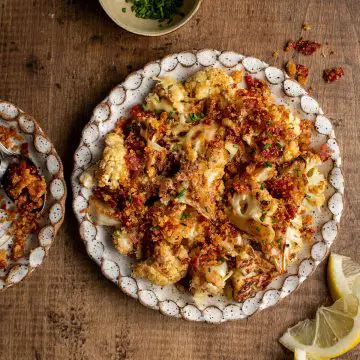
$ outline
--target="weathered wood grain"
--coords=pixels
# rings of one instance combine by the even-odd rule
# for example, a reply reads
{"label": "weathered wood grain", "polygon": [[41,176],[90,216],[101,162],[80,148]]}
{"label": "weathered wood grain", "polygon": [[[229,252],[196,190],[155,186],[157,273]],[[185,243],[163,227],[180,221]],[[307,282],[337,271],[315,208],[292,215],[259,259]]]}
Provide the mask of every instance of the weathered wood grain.
{"label": "weathered wood grain", "polygon": [[[64,162],[66,174],[69,179],[72,168],[72,156],[80,137],[81,129],[89,119],[92,109],[112,87],[123,80],[127,73],[140,67],[147,62],[175,51],[198,48],[231,49],[256,56],[280,66],[285,58],[282,49],[287,39],[303,35],[328,45],[335,53],[325,58],[317,54],[313,56],[294,58],[311,67],[311,84],[314,88],[314,93],[325,111],[334,121],[343,156],[346,179],[346,208],[340,235],[333,249],[360,260],[359,234],[360,228],[360,183],[358,179],[360,164],[359,136],[360,72],[359,64],[360,14],[360,2],[339,0],[206,0],[193,20],[179,31],[160,38],[146,38],[133,35],[116,26],[104,13],[96,0],[0,0],[0,97],[12,101],[35,117],[54,142]],[[328,295],[325,280],[325,265],[320,266],[312,277],[303,284],[299,290],[276,306],[258,314],[246,321],[239,321],[216,326],[192,323],[166,318],[158,313],[147,309],[125,296],[101,275],[99,269],[88,257],[78,235],[77,225],[68,199],[66,220],[45,264],[26,281],[0,295],[0,358],[9,360],[88,359],[144,359],[148,360],[169,359],[242,359],[246,360],[291,359],[291,355],[277,343],[277,339],[288,326],[313,313],[317,306],[327,301]],[[344,67],[346,77],[337,83],[326,85],[321,78],[323,68],[339,65]],[[356,349],[342,358],[357,360],[360,356],[360,349]],[[313,30],[305,33],[300,27],[305,22],[311,24]],[[271,56],[272,50],[279,50],[280,58],[274,60]]]}

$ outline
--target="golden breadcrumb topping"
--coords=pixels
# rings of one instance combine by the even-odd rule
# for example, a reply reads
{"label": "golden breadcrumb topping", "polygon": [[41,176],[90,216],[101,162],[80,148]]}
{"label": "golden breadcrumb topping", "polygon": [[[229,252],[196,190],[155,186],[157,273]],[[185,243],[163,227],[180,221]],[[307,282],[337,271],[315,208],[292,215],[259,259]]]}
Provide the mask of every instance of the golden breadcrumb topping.
{"label": "golden breadcrumb topping", "polygon": [[120,119],[114,131],[107,135],[103,155],[98,165],[83,174],[81,178],[84,185],[94,190],[88,215],[97,223],[115,226],[112,238],[116,250],[123,255],[135,256],[138,260],[133,269],[135,275],[159,285],[178,284],[187,288],[197,297],[207,294],[224,294],[238,301],[242,301],[263,289],[293,261],[304,242],[311,242],[315,231],[312,213],[324,203],[326,181],[317,168],[325,158],[310,150],[311,122],[300,118],[275,101],[266,83],[236,70],[230,75],[221,69],[209,68],[194,74],[184,84],[168,77],[157,79],[157,83],[142,105],[134,105],[128,119]]}

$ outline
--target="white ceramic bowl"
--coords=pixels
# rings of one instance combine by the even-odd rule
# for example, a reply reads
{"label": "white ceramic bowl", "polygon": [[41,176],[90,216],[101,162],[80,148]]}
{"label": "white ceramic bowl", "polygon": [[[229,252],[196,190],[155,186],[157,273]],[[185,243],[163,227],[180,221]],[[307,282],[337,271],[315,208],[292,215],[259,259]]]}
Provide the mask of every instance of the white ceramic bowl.
{"label": "white ceramic bowl", "polygon": [[137,18],[131,8],[131,2],[127,2],[124,0],[98,0],[109,17],[118,25],[128,31],[136,34],[148,36],[159,36],[167,34],[178,29],[187,23],[195,14],[199,8],[202,0],[185,0],[181,10],[186,15],[183,17],[177,15],[169,25],[166,21],[160,25],[158,21],[154,20]]}

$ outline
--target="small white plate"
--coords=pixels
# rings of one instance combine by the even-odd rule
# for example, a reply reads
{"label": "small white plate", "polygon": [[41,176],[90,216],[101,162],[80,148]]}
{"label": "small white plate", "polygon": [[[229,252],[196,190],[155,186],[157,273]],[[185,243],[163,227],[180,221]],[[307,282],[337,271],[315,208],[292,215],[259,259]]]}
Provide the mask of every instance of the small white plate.
{"label": "small white plate", "polygon": [[[40,217],[40,229],[38,234],[30,234],[25,244],[25,257],[15,262],[10,260],[7,268],[0,270],[0,291],[20,282],[33,272],[34,269],[40,266],[43,262],[63,221],[65,212],[66,186],[64,179],[63,168],[62,163],[53,145],[39,125],[32,117],[26,114],[16,106],[6,101],[0,100],[0,126],[10,126],[16,128],[18,133],[25,139],[19,143],[27,143],[29,151],[29,156],[38,168],[46,180],[47,188],[47,196],[46,205]],[[0,248],[7,249],[12,243],[12,238],[9,238],[6,242],[2,242]],[[0,231],[3,235],[6,231],[7,222],[0,223]],[[1,196],[6,196],[1,189]]]}

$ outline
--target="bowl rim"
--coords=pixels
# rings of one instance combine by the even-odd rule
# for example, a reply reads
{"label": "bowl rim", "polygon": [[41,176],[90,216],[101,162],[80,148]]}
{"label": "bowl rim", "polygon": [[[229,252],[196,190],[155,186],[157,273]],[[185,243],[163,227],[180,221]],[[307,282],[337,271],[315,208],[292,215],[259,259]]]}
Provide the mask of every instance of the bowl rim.
{"label": "bowl rim", "polygon": [[117,19],[104,3],[104,0],[98,0],[101,6],[105,12],[110,18],[112,21],[125,30],[129,32],[133,33],[137,35],[152,37],[160,36],[168,34],[177,30],[189,22],[199,9],[201,4],[203,0],[196,0],[197,2],[192,10],[187,14],[186,14],[182,20],[170,27],[165,29],[160,29],[154,32],[142,30],[136,28],[130,27]]}

